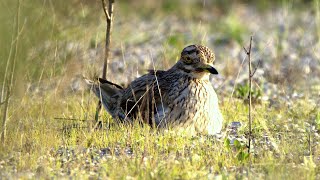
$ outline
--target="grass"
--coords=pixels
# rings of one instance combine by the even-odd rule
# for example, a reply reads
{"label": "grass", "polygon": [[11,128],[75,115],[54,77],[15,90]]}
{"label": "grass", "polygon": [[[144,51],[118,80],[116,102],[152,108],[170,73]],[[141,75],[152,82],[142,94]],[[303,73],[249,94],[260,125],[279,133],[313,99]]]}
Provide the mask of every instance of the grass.
{"label": "grass", "polygon": [[[7,124],[7,135],[4,143],[0,144],[0,179],[25,178],[72,178],[153,179],[228,179],[281,179],[318,179],[320,172],[320,149],[319,145],[320,111],[310,98],[277,99],[274,105],[259,99],[263,95],[257,88],[256,95],[257,100],[253,110],[253,154],[247,155],[246,140],[248,130],[247,117],[247,105],[245,99],[248,90],[246,86],[239,86],[234,97],[229,99],[230,95],[225,92],[218,91],[222,112],[225,120],[223,126],[224,137],[216,138],[203,136],[193,137],[178,135],[170,131],[157,131],[147,126],[115,124],[110,116],[105,111],[101,114],[105,127],[96,130],[92,128],[97,99],[85,89],[76,93],[64,93],[59,90],[70,84],[62,82],[59,86],[49,89],[39,89],[40,94],[33,94],[26,91],[28,84],[39,86],[43,83],[59,82],[72,77],[72,71],[89,71],[90,67],[81,68],[77,66],[78,55],[83,53],[68,45],[73,42],[83,46],[80,50],[97,48],[104,38],[104,24],[99,24],[103,14],[94,13],[99,10],[99,2],[93,6],[90,1],[73,0],[66,6],[64,1],[34,1],[31,5],[23,0],[21,6],[20,27],[25,26],[18,42],[17,67],[13,82],[14,91],[9,104]],[[186,44],[194,42],[202,42],[208,30],[220,33],[239,44],[243,43],[243,36],[249,31],[238,22],[242,20],[231,12],[219,15],[223,18],[216,24],[204,22],[187,26],[193,30],[190,36],[178,34],[167,34],[163,45],[164,60],[175,60],[179,50]],[[17,9],[14,2],[1,1],[1,13],[4,25],[0,27],[0,66],[0,79],[3,79],[5,63],[10,51],[7,45],[12,41],[12,30],[17,28],[14,23]],[[190,11],[186,9],[187,5],[177,7],[178,1],[172,4],[168,1],[164,0],[160,8],[150,5],[150,9],[146,9],[136,15],[148,19],[153,12],[159,22],[165,15],[182,16],[184,20],[190,18],[202,18],[199,14],[193,15],[200,9],[211,12],[215,9],[198,3],[192,4],[195,8]],[[147,44],[151,37],[146,33],[135,34],[137,30],[124,28],[113,32],[113,39],[122,39],[121,44]],[[141,8],[138,3],[133,6],[130,2],[124,2],[116,8],[116,22],[126,22],[122,25],[114,27],[124,27],[129,20],[119,16]],[[241,122],[241,127],[235,132],[229,127],[232,122]],[[229,5],[226,1],[219,1],[221,8],[228,9]],[[269,1],[261,1],[261,3],[270,6]],[[0,104],[2,111],[4,106]]]}
{"label": "grass", "polygon": [[[197,178],[204,179],[210,177],[222,177],[237,178],[246,177],[250,178],[263,177],[289,178],[300,177],[313,180],[319,172],[319,145],[311,143],[314,156],[310,156],[306,123],[314,124],[312,117],[318,117],[319,110],[314,110],[315,107],[302,101],[290,108],[283,106],[276,108],[269,107],[268,104],[256,104],[254,111],[254,153],[248,157],[244,156],[247,150],[242,141],[226,144],[227,138],[218,140],[210,137],[198,137],[178,136],[169,131],[157,132],[147,126],[141,126],[137,124],[130,126],[118,125],[111,123],[111,127],[104,130],[90,131],[87,127],[89,122],[60,120],[54,119],[60,116],[81,119],[93,119],[95,107],[95,100],[89,93],[84,93],[81,100],[78,95],[64,99],[58,98],[53,94],[41,99],[25,97],[12,103],[8,125],[8,136],[5,144],[0,147],[1,167],[0,171],[2,177],[25,177],[30,173],[32,177],[59,177],[70,176],[75,178],[80,177],[141,178],[145,179],[156,178],[175,178],[190,179]],[[222,103],[222,108],[225,120],[224,129],[232,121],[240,121],[244,127],[238,131],[239,139],[247,133],[247,106],[240,100],[229,101],[225,99]],[[107,149],[106,155],[101,155],[101,149]],[[105,120],[111,120],[109,116],[103,115]],[[68,129],[62,127],[72,127],[72,125],[78,125]],[[316,138],[311,132],[312,138]]]}

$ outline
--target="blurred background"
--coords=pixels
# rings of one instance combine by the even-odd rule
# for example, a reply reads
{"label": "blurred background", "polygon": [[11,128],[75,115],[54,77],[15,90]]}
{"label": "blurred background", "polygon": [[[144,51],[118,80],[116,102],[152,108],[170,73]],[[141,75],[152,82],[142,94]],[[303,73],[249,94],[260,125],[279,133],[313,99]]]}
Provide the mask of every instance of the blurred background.
{"label": "blurred background", "polygon": [[[116,1],[115,5],[111,47],[112,51],[108,69],[108,79],[123,85],[144,73],[149,69],[169,69],[179,57],[181,51],[186,45],[199,43],[206,45],[213,49],[216,53],[216,66],[221,74],[217,77],[213,77],[213,82],[216,88],[226,94],[230,94],[236,83],[243,83],[246,79],[246,65],[243,65],[245,57],[243,46],[248,46],[251,34],[253,38],[253,62],[255,66],[261,61],[255,76],[257,86],[265,93],[291,93],[309,90],[319,91],[319,80],[320,56],[319,43],[320,29],[319,0],[302,1],[271,1],[263,0],[259,1],[191,0],[184,1],[180,0],[138,1]],[[6,82],[14,65],[13,84],[14,95],[23,96],[27,92],[31,94],[42,94],[52,89],[63,94],[73,93],[82,89],[81,76],[93,77],[101,74],[106,24],[100,1],[84,0],[71,0],[67,1],[59,0],[39,0],[19,1],[8,1],[2,0],[0,8],[1,19],[0,32],[0,83]]]}
{"label": "blurred background", "polygon": [[[297,177],[310,177],[308,179],[319,179],[320,149],[320,40],[320,0],[238,0],[234,1],[228,0],[115,0],[111,48],[107,77],[110,81],[124,86],[150,69],[168,69],[178,60],[182,49],[191,44],[203,44],[214,50],[216,55],[215,66],[220,73],[210,79],[218,95],[221,110],[224,117],[222,139],[213,142],[191,141],[166,134],[169,138],[162,140],[163,135],[153,136],[140,130],[147,128],[113,127],[112,119],[104,110],[99,117],[108,126],[107,130],[93,131],[97,99],[84,83],[81,77],[93,78],[102,75],[106,23],[100,0],[0,0],[0,110],[1,124],[0,133],[6,132],[6,137],[0,147],[0,176],[21,178],[27,176],[29,179],[42,172],[50,177],[64,177],[74,173],[80,176],[100,173],[100,166],[109,167],[107,177],[111,178],[145,177],[153,178],[171,176],[177,179],[195,179],[212,176],[220,179],[227,176],[214,176],[228,174],[237,179],[244,177],[277,177],[272,179],[293,179]],[[243,47],[247,47],[253,35],[252,54],[253,66],[256,70],[253,80],[253,155],[249,162],[242,164],[249,156],[245,156],[248,133],[248,62]],[[103,162],[87,166],[87,162],[93,162],[90,152],[83,156],[83,148],[96,150],[104,157],[107,149],[115,152],[124,152],[129,147],[137,156],[122,154],[120,160],[107,158]],[[78,148],[81,159],[72,161],[65,148]],[[147,145],[149,149],[151,166],[141,166]],[[230,144],[236,142],[244,144],[235,150]],[[190,158],[195,154],[199,158],[193,163]],[[146,170],[151,176],[145,176]],[[200,164],[199,157],[203,157]],[[249,170],[245,170],[249,163]],[[205,176],[198,176],[204,172]],[[163,152],[169,153],[163,156]]]}

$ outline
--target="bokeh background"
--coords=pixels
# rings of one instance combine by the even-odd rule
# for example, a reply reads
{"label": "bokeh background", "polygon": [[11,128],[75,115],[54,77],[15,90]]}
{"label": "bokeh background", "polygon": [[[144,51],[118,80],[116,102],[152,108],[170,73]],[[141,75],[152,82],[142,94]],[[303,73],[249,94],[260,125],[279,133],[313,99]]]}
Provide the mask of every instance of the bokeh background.
{"label": "bokeh background", "polygon": [[[313,89],[319,83],[319,40],[320,32],[319,1],[201,1],[137,1],[122,1],[116,2],[114,23],[112,34],[112,55],[109,61],[108,71],[110,80],[124,85],[143,73],[148,69],[169,69],[178,58],[182,48],[190,44],[200,43],[208,46],[216,51],[216,65],[219,70],[221,81],[215,82],[217,88],[228,89],[229,81],[242,81],[245,77],[237,77],[238,73],[245,74],[247,66],[242,65],[245,55],[242,46],[248,46],[251,34],[253,38],[253,63],[261,62],[255,77],[259,80],[258,84],[264,83],[267,89],[273,88],[284,89],[288,91]],[[105,23],[100,1],[79,0],[61,1],[35,1],[20,1],[20,11],[17,19],[17,1],[2,1],[1,5],[0,78],[3,82],[8,60],[11,62],[16,61],[14,77],[14,91],[20,96],[27,92],[32,92],[44,93],[43,88],[49,90],[58,86],[60,91],[76,91],[82,87],[78,82],[80,75],[91,76],[101,74],[102,59],[105,34]]]}
{"label": "bokeh background", "polygon": [[[213,49],[216,55],[215,66],[220,75],[210,77],[212,84],[217,92],[224,119],[223,131],[218,140],[189,139],[166,134],[150,135],[150,129],[138,126],[133,128],[117,126],[95,131],[92,130],[97,100],[84,83],[82,77],[93,78],[102,75],[106,23],[100,0],[0,0],[0,94],[1,122],[6,118],[6,139],[0,146],[0,176],[7,178],[65,177],[84,178],[160,178],[190,179],[209,178],[247,178],[294,179],[298,177],[313,179],[320,179],[320,149],[319,145],[320,115],[320,0],[234,0],[123,0],[115,2],[112,34],[111,53],[108,66],[107,79],[124,86],[150,69],[168,69],[178,60],[182,49],[189,44],[203,44]],[[248,90],[248,70],[246,54],[242,47],[248,47],[251,35],[253,37],[252,56],[253,66],[256,70],[253,80],[253,152],[249,160],[246,147],[248,135],[248,111],[247,104]],[[99,117],[108,125],[113,121],[106,112],[102,112]],[[9,89],[10,101],[6,104]],[[3,133],[4,127],[2,122],[1,133]]]}

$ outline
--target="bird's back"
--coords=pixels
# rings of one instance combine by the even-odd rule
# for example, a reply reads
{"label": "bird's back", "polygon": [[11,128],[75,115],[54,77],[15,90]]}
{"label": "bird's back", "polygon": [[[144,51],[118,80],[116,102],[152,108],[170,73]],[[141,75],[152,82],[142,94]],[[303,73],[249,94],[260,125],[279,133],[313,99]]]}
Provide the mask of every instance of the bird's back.
{"label": "bird's back", "polygon": [[159,109],[159,104],[164,102],[161,99],[161,87],[163,83],[163,77],[167,75],[167,71],[149,71],[149,73],[138,78],[129,84],[128,87],[123,90],[118,100],[120,112],[121,111],[125,112],[125,117],[131,119],[140,119],[145,122],[152,124],[157,125],[158,120],[163,110]]}
{"label": "bird's back", "polygon": [[167,71],[150,72],[132,82],[127,88],[123,90],[120,100],[120,105],[121,111],[125,112],[127,118],[134,119],[138,119],[161,128],[172,127],[180,127],[192,134],[201,133],[201,132],[205,133],[214,134],[220,131],[222,123],[222,117],[218,107],[218,100],[215,92],[209,80],[204,80],[193,78],[182,72],[175,69],[171,69]]}

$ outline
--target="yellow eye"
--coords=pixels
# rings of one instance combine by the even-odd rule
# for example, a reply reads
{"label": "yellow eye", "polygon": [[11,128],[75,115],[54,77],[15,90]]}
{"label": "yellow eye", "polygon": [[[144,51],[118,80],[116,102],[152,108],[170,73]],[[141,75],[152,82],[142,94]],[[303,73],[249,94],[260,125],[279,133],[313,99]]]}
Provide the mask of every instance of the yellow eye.
{"label": "yellow eye", "polygon": [[184,59],[185,63],[187,64],[191,64],[192,60],[189,56],[186,56]]}

